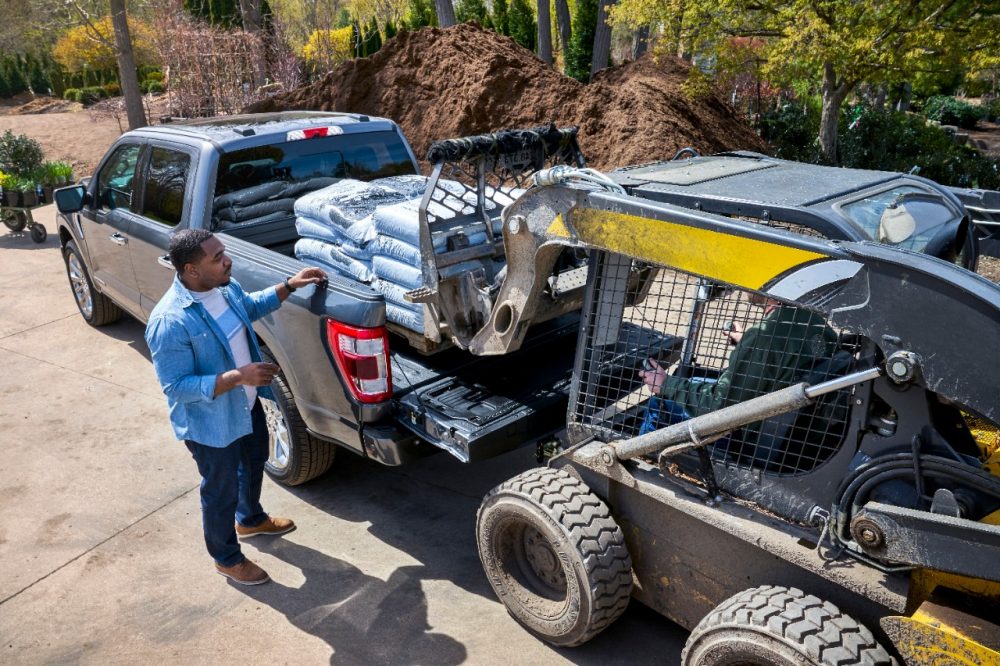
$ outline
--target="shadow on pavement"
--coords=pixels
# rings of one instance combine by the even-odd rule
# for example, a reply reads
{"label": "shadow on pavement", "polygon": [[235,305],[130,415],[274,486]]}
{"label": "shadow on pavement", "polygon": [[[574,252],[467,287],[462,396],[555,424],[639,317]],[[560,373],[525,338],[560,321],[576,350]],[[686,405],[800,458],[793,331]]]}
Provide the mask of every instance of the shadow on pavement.
{"label": "shadow on pavement", "polygon": [[276,539],[255,545],[260,549],[300,569],[306,580],[299,589],[292,589],[274,582],[258,587],[240,587],[247,595],[284,614],[294,626],[325,641],[334,651],[330,664],[437,664],[448,666],[463,663],[468,653],[460,642],[443,633],[430,631],[427,600],[420,583],[427,577],[423,566],[399,567],[386,581],[364,574],[353,565],[288,540]]}
{"label": "shadow on pavement", "polygon": [[[330,628],[319,628],[317,619],[309,630],[316,635],[347,641],[349,651],[363,649],[354,643],[358,634],[384,639],[386,645],[379,647],[390,663],[454,663],[445,659],[453,654],[446,649],[433,659],[406,658],[406,654],[393,652],[398,645],[429,640],[413,633],[426,631],[426,602],[419,586],[423,580],[446,580],[462,589],[498,603],[479,562],[475,536],[476,513],[482,498],[492,487],[535,465],[533,450],[521,449],[488,461],[467,465],[443,453],[401,467],[388,468],[345,452],[339,452],[333,471],[304,487],[290,489],[298,498],[341,520],[367,524],[370,535],[418,560],[421,565],[400,568],[386,581],[366,581],[375,601],[351,600],[361,608],[375,604],[366,617],[377,617],[398,627],[378,628],[373,625],[352,628],[353,634],[341,625],[350,621],[333,611],[313,611],[329,618]],[[606,666],[610,664],[677,663],[688,632],[635,601],[620,620],[589,643],[572,649],[551,649],[574,663]],[[360,575],[351,566],[290,543],[269,545],[259,543],[270,553],[295,565],[329,566],[333,572],[306,574],[325,579],[335,600],[313,601],[278,600],[289,591],[285,590],[274,598],[262,590],[260,599],[283,611],[282,603],[328,607],[346,596],[337,587],[356,592],[362,585],[353,581]],[[508,616],[509,626],[497,626],[497,632],[510,632],[518,625]],[[390,597],[400,604],[393,610],[378,605]],[[302,620],[290,615],[289,619],[299,627]],[[341,643],[331,643],[335,650],[342,650]],[[352,655],[361,659],[366,655],[353,651]],[[381,664],[381,651],[373,659]],[[347,583],[338,582],[341,575],[346,576]]]}

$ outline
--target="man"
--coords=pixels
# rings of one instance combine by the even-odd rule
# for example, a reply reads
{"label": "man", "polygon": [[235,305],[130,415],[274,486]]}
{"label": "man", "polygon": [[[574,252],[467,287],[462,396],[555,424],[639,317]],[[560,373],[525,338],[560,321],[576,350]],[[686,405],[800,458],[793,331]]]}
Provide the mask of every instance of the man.
{"label": "man", "polygon": [[726,367],[715,381],[669,375],[666,369],[654,363],[652,369],[640,372],[641,377],[657,397],[651,399],[640,433],[645,433],[666,425],[711,412],[791,385],[809,371],[819,360],[831,358],[836,349],[838,338],[822,317],[806,309],[784,304],[752,293],[750,303],[764,308],[764,317],[760,322],[745,331],[736,323],[728,333],[730,344],[735,345]]}
{"label": "man", "polygon": [[172,285],[151,313],[145,335],[157,376],[168,401],[171,423],[178,440],[183,440],[195,460],[202,479],[201,496],[204,537],[218,573],[240,584],[253,585],[268,582],[269,575],[242,555],[237,537],[284,534],[296,527],[290,519],[269,516],[260,505],[264,466],[268,457],[268,431],[259,398],[275,399],[268,386],[280,368],[263,360],[250,323],[276,310],[292,291],[327,279],[319,268],[306,268],[274,287],[248,294],[230,276],[232,264],[220,239],[205,230],[181,230],[170,239],[169,256],[177,272]]}

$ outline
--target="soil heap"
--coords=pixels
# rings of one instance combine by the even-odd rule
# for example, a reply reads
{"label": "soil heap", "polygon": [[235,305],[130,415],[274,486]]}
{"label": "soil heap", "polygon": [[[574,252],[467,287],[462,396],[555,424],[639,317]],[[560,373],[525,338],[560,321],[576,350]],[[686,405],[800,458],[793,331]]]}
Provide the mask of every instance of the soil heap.
{"label": "soil heap", "polygon": [[679,90],[687,75],[689,65],[678,59],[644,57],[599,73],[588,86],[557,72],[511,39],[469,23],[445,28],[426,28],[413,32],[402,32],[371,57],[344,62],[315,83],[273,97],[251,106],[248,111],[318,110],[348,112],[387,117],[398,122],[419,158],[425,155],[432,141],[513,128],[524,128],[552,121],[560,125],[580,125],[579,144],[591,167],[606,169],[672,157],[678,149],[691,145],[704,154],[734,149],[762,150],[765,144],[715,95],[689,100]]}

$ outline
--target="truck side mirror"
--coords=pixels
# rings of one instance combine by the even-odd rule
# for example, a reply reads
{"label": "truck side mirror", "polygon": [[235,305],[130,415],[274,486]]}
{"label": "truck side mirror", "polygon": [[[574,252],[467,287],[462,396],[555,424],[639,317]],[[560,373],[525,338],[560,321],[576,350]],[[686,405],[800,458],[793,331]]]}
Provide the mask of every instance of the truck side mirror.
{"label": "truck side mirror", "polygon": [[83,185],[75,185],[67,187],[61,188],[54,191],[54,199],[59,213],[68,214],[80,211],[88,201],[89,197]]}

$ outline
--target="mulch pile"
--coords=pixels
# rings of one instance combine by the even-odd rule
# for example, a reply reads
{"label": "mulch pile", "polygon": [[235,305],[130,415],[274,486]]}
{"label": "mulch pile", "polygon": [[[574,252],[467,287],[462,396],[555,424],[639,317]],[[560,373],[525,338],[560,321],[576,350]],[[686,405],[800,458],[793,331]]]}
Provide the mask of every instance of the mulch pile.
{"label": "mulch pile", "polygon": [[689,67],[681,59],[644,57],[602,72],[587,86],[559,73],[512,40],[469,23],[444,29],[428,28],[399,34],[372,57],[344,62],[315,83],[273,97],[251,106],[247,111],[317,110],[350,112],[390,118],[399,123],[419,158],[424,156],[432,141],[513,128],[524,128],[552,121],[560,125],[580,125],[580,144],[590,166],[601,169],[671,158],[679,149],[690,145],[704,154],[734,149],[764,150],[762,140],[716,95],[690,100],[680,92]]}

